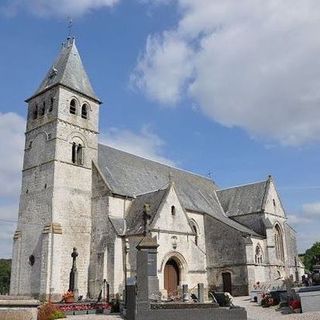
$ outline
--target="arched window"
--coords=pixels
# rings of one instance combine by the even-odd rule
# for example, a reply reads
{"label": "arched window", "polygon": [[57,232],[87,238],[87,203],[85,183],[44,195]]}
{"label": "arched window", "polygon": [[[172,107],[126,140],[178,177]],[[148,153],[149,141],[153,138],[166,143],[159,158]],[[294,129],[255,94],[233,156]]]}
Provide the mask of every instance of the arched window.
{"label": "arched window", "polygon": [[70,102],[70,108],[69,110],[71,114],[76,114],[76,100],[74,99],[73,98]]}
{"label": "arched window", "polygon": [[172,205],[171,208],[171,214],[174,215],[176,214],[176,209],[174,205]]}
{"label": "arched window", "polygon": [[258,264],[262,264],[263,260],[263,255],[261,247],[258,245],[257,244],[255,251],[255,263]]}
{"label": "arched window", "polygon": [[276,223],[274,230],[275,244],[275,248],[276,258],[282,261],[284,260],[284,252],[283,241],[282,232],[279,225],[277,224]]}
{"label": "arched window", "polygon": [[38,106],[37,103],[34,107],[33,112],[33,119],[37,119],[38,115]]}
{"label": "arched window", "polygon": [[53,108],[53,106],[54,100],[52,96],[50,99],[50,103],[48,112],[52,112]]}
{"label": "arched window", "polygon": [[85,119],[87,119],[88,115],[88,108],[87,104],[83,104],[81,110],[81,117]]}
{"label": "arched window", "polygon": [[191,222],[190,221],[192,229],[195,235],[195,243],[198,247],[198,230],[196,225],[194,221],[192,219]]}
{"label": "arched window", "polygon": [[45,112],[45,102],[43,102],[41,108],[40,112],[40,116],[44,116]]}
{"label": "arched window", "polygon": [[76,143],[73,142],[72,147],[72,163],[76,163],[76,147],[77,149]]}
{"label": "arched window", "polygon": [[83,149],[81,144],[80,143],[77,147],[77,163],[78,165],[82,165],[83,163]]}
{"label": "arched window", "polygon": [[81,144],[76,144],[74,141],[72,144],[72,163],[79,165],[82,165],[83,163],[83,148]]}

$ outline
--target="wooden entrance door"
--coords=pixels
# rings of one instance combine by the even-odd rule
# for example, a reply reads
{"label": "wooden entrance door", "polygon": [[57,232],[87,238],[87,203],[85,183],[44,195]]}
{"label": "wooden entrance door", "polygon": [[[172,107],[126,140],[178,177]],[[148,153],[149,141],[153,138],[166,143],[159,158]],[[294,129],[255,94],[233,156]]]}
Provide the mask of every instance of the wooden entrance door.
{"label": "wooden entrance door", "polygon": [[224,292],[230,292],[228,293],[232,294],[232,290],[231,273],[229,272],[224,272],[226,273],[222,273],[223,283],[223,288]]}
{"label": "wooden entrance door", "polygon": [[167,291],[168,295],[168,297],[175,295],[177,295],[177,290],[179,283],[179,268],[177,264],[174,259],[169,259],[165,266],[164,271],[164,287]]}

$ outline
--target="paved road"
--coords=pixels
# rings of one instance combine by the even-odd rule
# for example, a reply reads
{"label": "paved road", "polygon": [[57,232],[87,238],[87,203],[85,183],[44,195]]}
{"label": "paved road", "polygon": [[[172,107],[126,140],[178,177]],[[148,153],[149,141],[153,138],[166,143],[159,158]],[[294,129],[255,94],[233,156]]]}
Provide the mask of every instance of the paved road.
{"label": "paved road", "polygon": [[313,312],[298,314],[289,314],[285,315],[276,310],[277,307],[263,308],[257,304],[250,302],[250,297],[236,297],[233,304],[241,306],[246,308],[248,316],[248,320],[320,320],[320,312]]}
{"label": "paved road", "polygon": [[[276,306],[268,308],[263,308],[255,303],[250,302],[250,297],[236,297],[233,304],[241,306],[246,308],[248,316],[248,320],[320,320],[320,312],[314,312],[298,314],[289,314],[285,315],[278,311],[276,311]],[[68,316],[67,318],[70,320],[118,320],[123,319],[118,315],[82,315],[80,316]],[[195,320],[201,320],[200,318]]]}

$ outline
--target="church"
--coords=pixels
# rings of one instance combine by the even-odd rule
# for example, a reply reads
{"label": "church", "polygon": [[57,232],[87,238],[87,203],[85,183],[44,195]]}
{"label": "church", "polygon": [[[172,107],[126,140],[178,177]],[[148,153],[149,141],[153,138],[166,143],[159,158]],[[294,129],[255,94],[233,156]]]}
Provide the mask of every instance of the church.
{"label": "church", "polygon": [[[158,243],[157,270],[161,291],[164,296],[175,294],[183,284],[188,284],[191,289],[201,282],[205,288],[229,292],[234,295],[247,295],[256,282],[268,283],[289,277],[298,280],[304,269],[298,258],[295,232],[287,223],[286,214],[272,177],[267,177],[262,181],[221,190],[210,178],[150,160],[98,143],[100,101],[93,90],[73,38],[68,38],[62,46],[60,53],[37,90],[26,100],[28,107],[22,181],[17,228],[14,235],[11,284],[10,293],[14,295],[30,295],[43,299],[61,299],[61,295],[68,290],[73,248],[77,248],[78,295],[94,298],[98,296],[104,282],[109,284],[111,294],[122,294],[127,279],[136,277],[136,246],[147,228]],[[147,207],[148,221],[143,218]]]}

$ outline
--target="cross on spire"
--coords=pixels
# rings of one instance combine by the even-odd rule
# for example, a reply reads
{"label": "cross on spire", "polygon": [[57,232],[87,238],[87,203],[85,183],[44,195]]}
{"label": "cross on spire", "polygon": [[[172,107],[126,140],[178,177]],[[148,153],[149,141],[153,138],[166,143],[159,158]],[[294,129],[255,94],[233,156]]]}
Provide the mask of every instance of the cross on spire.
{"label": "cross on spire", "polygon": [[68,28],[67,26],[68,30],[68,38],[71,38],[73,23],[73,19],[72,21],[71,17],[68,17]]}

